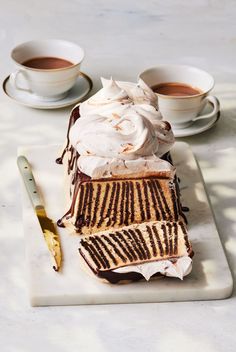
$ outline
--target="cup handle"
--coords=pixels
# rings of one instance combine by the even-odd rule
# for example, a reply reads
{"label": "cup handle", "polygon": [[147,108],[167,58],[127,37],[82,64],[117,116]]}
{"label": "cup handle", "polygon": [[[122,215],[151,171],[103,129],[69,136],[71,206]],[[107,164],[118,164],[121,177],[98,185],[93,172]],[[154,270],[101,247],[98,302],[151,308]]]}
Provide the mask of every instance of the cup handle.
{"label": "cup handle", "polygon": [[211,104],[213,108],[212,112],[208,113],[209,114],[201,115],[196,117],[191,121],[196,121],[202,119],[209,118],[215,115],[219,112],[220,108],[220,103],[218,99],[214,96],[206,96],[205,100],[206,99]]}
{"label": "cup handle", "polygon": [[10,79],[12,83],[15,88],[16,89],[24,91],[31,93],[32,93],[32,90],[28,87],[23,87],[19,85],[19,80],[20,74],[23,77],[25,82],[26,82],[27,86],[29,86],[26,74],[25,73],[23,70],[19,70],[10,74]]}

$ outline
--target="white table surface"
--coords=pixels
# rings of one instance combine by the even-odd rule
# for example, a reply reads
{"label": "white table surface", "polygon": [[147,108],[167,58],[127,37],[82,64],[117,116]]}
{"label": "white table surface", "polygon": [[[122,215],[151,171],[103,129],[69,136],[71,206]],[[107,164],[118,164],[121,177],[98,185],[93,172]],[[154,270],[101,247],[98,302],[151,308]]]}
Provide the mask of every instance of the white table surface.
{"label": "white table surface", "polygon": [[[14,0],[8,1],[0,0],[0,76],[1,82],[11,71],[13,67],[9,57],[10,50],[18,43],[35,38],[63,38],[78,42],[86,51],[86,58],[82,66],[84,71],[93,77],[95,84],[94,92],[99,86],[99,77],[112,75],[115,79],[134,80],[140,71],[160,63],[177,63],[194,65],[207,70],[213,74],[216,80],[214,93],[219,97],[222,107],[222,117],[216,126],[203,134],[185,139],[192,147],[199,160],[213,207],[218,228],[234,278],[236,274],[236,164],[234,155],[236,144],[236,70],[235,64],[236,46],[236,5],[234,0],[167,1],[107,0],[56,0],[46,1]],[[33,110],[16,104],[0,92],[0,154],[1,158],[0,179],[0,352],[14,352],[115,351],[182,351],[227,352],[236,350],[236,302],[235,291],[230,299],[221,301],[145,304],[33,308],[29,306],[25,276],[24,245],[22,225],[19,177],[16,165],[17,145],[61,143],[64,139],[70,108],[52,111]]]}

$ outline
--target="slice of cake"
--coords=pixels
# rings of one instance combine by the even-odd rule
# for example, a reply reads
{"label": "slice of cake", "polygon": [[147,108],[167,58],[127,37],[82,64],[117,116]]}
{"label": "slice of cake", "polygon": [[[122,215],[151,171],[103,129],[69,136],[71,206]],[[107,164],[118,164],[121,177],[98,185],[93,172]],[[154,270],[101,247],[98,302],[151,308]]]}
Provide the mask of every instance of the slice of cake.
{"label": "slice of cake", "polygon": [[[82,236],[80,252],[85,261],[97,276],[105,278],[107,272],[116,271],[116,279],[106,279],[111,282],[117,282],[128,276],[116,270],[128,270],[132,266],[147,267],[148,262],[157,272],[163,274],[166,270],[160,270],[160,262],[171,261],[168,265],[172,268],[183,267],[183,272],[187,272],[185,263],[176,259],[186,257],[190,260],[191,246],[187,244],[187,234],[180,202],[180,197],[175,168],[172,164],[169,155],[169,151],[175,141],[170,123],[160,120],[160,115],[157,109],[157,97],[141,80],[137,85],[125,82],[115,82],[111,80],[103,80],[104,87],[90,99],[74,108],[71,115],[67,136],[66,145],[61,157],[56,162],[65,164],[65,190],[67,202],[67,212],[57,223]],[[159,240],[153,235],[155,245],[160,246],[164,250],[160,253],[157,251],[151,255],[144,258],[137,256],[137,260],[131,260],[131,254],[122,262],[116,256],[117,252],[113,242],[122,243],[126,254],[139,246],[143,243],[145,250],[152,245],[150,229],[161,236]],[[101,263],[107,262],[103,254],[106,247],[113,256],[118,266],[102,267]],[[90,251],[95,245],[96,249],[96,255]],[[106,237],[109,242],[111,247],[103,241]],[[135,278],[140,278],[140,272],[136,272]],[[97,248],[99,242],[103,249]],[[171,243],[174,236],[176,242]],[[131,236],[133,230],[135,235]]]}
{"label": "slice of cake", "polygon": [[182,278],[191,271],[191,261],[192,249],[188,240],[186,226],[182,221],[177,222],[159,221],[151,221],[143,224],[124,227],[116,231],[110,231],[98,233],[87,237],[81,240],[80,254],[89,267],[97,277],[104,279],[112,283],[116,283],[125,280],[138,280],[144,277],[148,280],[154,275],[160,274]]}

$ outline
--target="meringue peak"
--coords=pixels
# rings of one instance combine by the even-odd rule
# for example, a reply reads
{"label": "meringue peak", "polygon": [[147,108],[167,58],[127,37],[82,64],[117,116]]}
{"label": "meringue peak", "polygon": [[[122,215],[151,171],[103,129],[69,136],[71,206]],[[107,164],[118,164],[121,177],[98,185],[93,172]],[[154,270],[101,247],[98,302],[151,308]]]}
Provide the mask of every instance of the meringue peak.
{"label": "meringue peak", "polygon": [[[122,164],[126,168],[126,163],[119,161],[134,160],[138,160],[137,165],[142,165],[141,159],[151,156],[152,160],[150,164],[153,169],[158,171],[158,167],[161,163],[153,162],[153,158],[158,158],[170,150],[174,142],[174,136],[170,125],[166,122],[160,120],[161,116],[157,109],[156,94],[140,79],[138,84],[127,82],[115,81],[111,78],[108,80],[102,77],[102,83],[103,87],[93,96],[86,101],[80,104],[80,117],[71,128],[69,136],[71,143],[80,155],[84,157],[79,164],[85,174],[90,176],[96,174],[90,165],[86,170],[86,159],[92,156],[96,157],[95,169],[99,164],[98,159],[102,157],[101,164],[104,172],[104,157],[113,160],[118,160],[119,170]],[[165,163],[168,170],[172,168]]]}

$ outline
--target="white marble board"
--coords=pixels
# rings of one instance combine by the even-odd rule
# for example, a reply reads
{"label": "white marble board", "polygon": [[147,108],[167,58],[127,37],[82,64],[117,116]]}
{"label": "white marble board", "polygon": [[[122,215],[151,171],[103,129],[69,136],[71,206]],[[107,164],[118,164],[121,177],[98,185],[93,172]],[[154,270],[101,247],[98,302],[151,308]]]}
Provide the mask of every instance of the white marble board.
{"label": "white marble board", "polygon": [[[195,253],[193,260],[193,269],[191,274],[182,281],[172,278],[164,278],[146,282],[141,282],[119,285],[111,285],[100,282],[95,277],[80,266],[80,258],[78,254],[79,236],[68,234],[66,229],[58,229],[60,234],[64,258],[62,271],[58,274],[52,270],[49,254],[37,219],[32,208],[24,187],[23,187],[23,222],[25,238],[29,293],[31,306],[59,305],[127,303],[177,301],[224,299],[231,295],[233,284],[231,275],[211,211],[201,174],[191,150],[187,144],[182,142],[176,142],[171,154],[177,169],[178,175],[181,180],[182,203],[191,209],[187,214],[190,239]],[[64,214],[63,175],[63,167],[54,162],[59,153],[60,147],[54,145],[19,148],[19,154],[25,155],[31,163],[34,175],[42,195],[48,215],[55,221]]]}

